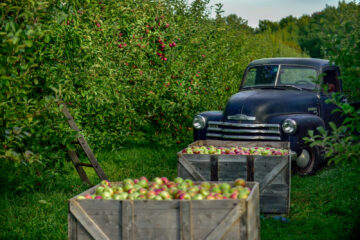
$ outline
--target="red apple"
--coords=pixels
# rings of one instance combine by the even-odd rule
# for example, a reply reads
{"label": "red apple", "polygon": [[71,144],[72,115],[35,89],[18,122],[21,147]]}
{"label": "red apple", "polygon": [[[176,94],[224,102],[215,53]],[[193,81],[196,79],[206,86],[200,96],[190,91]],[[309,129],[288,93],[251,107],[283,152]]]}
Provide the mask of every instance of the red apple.
{"label": "red apple", "polygon": [[161,179],[163,183],[163,184],[167,184],[169,182],[168,178],[164,177],[161,177]]}
{"label": "red apple", "polygon": [[179,198],[181,200],[191,200],[191,196],[187,193],[184,193],[180,195]]}
{"label": "red apple", "polygon": [[213,194],[209,194],[206,198],[208,200],[215,200],[216,199],[214,195]]}
{"label": "red apple", "polygon": [[153,191],[148,191],[146,195],[147,199],[153,199],[156,195],[157,194]]}
{"label": "red apple", "polygon": [[238,199],[238,194],[236,193],[232,193],[230,196],[231,199]]}

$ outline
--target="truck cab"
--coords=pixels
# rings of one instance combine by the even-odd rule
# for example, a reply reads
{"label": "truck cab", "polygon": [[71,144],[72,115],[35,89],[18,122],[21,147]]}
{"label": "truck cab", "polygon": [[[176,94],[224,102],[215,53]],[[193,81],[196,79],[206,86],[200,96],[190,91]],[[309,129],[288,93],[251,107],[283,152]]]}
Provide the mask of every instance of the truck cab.
{"label": "truck cab", "polygon": [[194,135],[194,140],[214,139],[218,140],[275,141],[289,141],[292,151],[296,153],[293,166],[300,175],[308,175],[313,174],[325,163],[323,149],[317,146],[312,147],[304,142],[303,138],[308,135],[308,130],[315,130],[321,126],[329,130],[329,122],[333,122],[339,125],[343,120],[340,113],[334,113],[335,105],[325,103],[332,93],[342,91],[342,84],[339,78],[340,72],[338,67],[331,64],[328,60],[308,58],[268,58],[252,61],[246,68],[241,82],[239,92],[231,96],[223,111],[209,111],[200,113],[193,119]]}

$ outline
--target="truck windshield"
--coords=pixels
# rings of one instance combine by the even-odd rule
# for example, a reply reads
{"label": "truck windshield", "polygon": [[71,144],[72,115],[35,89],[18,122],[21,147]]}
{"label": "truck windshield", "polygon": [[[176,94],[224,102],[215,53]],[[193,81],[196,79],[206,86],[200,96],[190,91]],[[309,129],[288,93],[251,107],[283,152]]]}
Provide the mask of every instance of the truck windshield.
{"label": "truck windshield", "polygon": [[250,87],[285,87],[289,86],[307,89],[316,89],[317,70],[313,68],[304,66],[277,65],[262,65],[258,66],[250,67],[247,72],[242,86],[243,88]]}

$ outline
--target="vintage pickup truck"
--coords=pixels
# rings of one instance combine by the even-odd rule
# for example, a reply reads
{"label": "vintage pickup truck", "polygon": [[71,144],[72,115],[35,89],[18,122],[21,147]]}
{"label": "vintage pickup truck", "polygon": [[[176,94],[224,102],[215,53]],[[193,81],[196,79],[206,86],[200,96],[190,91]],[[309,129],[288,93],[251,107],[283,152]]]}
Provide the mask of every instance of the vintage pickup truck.
{"label": "vintage pickup truck", "polygon": [[207,111],[196,115],[193,121],[194,133],[194,140],[214,139],[218,140],[275,141],[289,141],[292,151],[296,153],[293,164],[295,171],[301,175],[308,175],[313,174],[325,163],[323,149],[317,146],[311,147],[303,141],[309,130],[315,130],[319,125],[329,130],[329,122],[333,122],[338,125],[342,123],[343,119],[340,113],[332,113],[336,106],[325,102],[333,92],[342,92],[342,83],[339,78],[340,72],[338,67],[330,64],[328,60],[307,58],[269,58],[252,61],[247,67],[244,73],[239,92],[230,97],[224,111]]}

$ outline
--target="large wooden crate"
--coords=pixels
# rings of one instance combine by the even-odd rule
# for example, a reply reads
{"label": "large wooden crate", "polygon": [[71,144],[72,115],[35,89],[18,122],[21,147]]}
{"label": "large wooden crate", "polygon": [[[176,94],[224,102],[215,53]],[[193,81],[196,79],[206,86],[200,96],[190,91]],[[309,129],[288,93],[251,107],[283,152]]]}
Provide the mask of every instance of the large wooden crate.
{"label": "large wooden crate", "polygon": [[[259,182],[260,198],[260,212],[270,214],[288,214],[290,206],[291,172],[291,159],[290,155],[286,156],[272,156],[250,155],[224,155],[202,154],[185,154],[179,151],[178,156],[178,176],[192,179],[196,181],[233,181],[238,178],[242,178],[248,181],[254,181]],[[188,146],[202,146],[233,147],[237,146],[246,147],[269,147],[286,149],[290,149],[289,143],[285,142],[229,141],[207,140],[199,140]]]}
{"label": "large wooden crate", "polygon": [[[72,240],[89,239],[139,239],[175,240],[226,239],[230,240],[239,239],[246,239],[251,240],[260,239],[259,198],[259,184],[254,182],[248,182],[246,185],[252,189],[247,199],[235,200],[164,200],[160,201],[152,200],[125,200],[121,201],[115,200],[77,200],[77,196],[69,200],[68,229],[68,238]],[[94,193],[97,185],[83,193],[81,195]]]}

